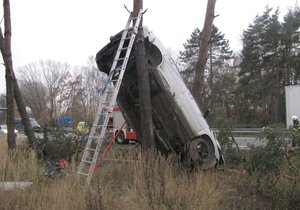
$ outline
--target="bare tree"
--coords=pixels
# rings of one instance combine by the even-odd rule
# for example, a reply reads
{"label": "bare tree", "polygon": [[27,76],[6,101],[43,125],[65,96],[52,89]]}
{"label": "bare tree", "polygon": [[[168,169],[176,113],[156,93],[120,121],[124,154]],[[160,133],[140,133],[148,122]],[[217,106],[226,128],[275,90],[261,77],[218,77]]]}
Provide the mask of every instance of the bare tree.
{"label": "bare tree", "polygon": [[199,50],[199,54],[195,77],[192,91],[194,96],[199,103],[202,96],[200,95],[204,95],[205,90],[204,85],[204,72],[207,59],[208,49],[211,33],[214,17],[214,13],[216,0],[208,0],[205,19],[204,25],[201,36]]}
{"label": "bare tree", "polygon": [[[59,104],[58,113],[60,116],[64,116],[69,115],[67,116],[72,116],[72,112],[70,111],[74,104],[77,100],[78,97],[83,97],[82,92],[83,87],[82,86],[81,81],[82,83],[82,79],[81,75],[77,75],[76,77],[73,76],[69,78],[68,79],[64,87],[64,89],[61,93],[59,97],[58,104]],[[79,111],[79,109],[76,110]]]}
{"label": "bare tree", "polygon": [[11,30],[10,7],[10,0],[4,0],[4,23],[5,27],[4,34],[4,38],[0,27],[0,47],[2,55],[6,69],[6,78],[7,100],[7,119],[8,133],[7,137],[8,145],[9,150],[15,150],[16,146],[15,136],[14,129],[14,98],[15,98],[19,112],[22,118],[23,123],[25,128],[25,134],[27,135],[30,146],[34,146],[35,141],[35,137],[33,134],[30,123],[24,103],[22,98],[20,92],[16,78],[14,74],[12,62],[11,43]]}
{"label": "bare tree", "polygon": [[49,114],[50,119],[54,119],[58,118],[61,113],[60,114],[60,109],[62,106],[58,103],[61,101],[61,97],[66,89],[68,83],[71,76],[70,73],[70,68],[69,64],[57,62],[49,60],[47,61],[40,61],[39,63],[39,67],[41,71],[43,80],[48,91],[48,94],[46,98]]}
{"label": "bare tree", "polygon": [[46,123],[51,120],[57,119],[58,117],[69,116],[73,117],[74,122],[90,120],[93,119],[96,114],[101,82],[104,78],[98,70],[97,70],[94,58],[90,57],[87,66],[76,67],[72,72],[68,64],[52,61],[41,61],[37,63],[32,63],[20,68],[19,69],[19,76],[21,83],[22,93],[27,103],[32,109],[34,116],[39,118],[39,120]]}
{"label": "bare tree", "polygon": [[35,147],[36,139],[32,129],[30,120],[27,112],[26,107],[21,94],[14,72],[12,70],[12,76],[14,88],[14,96],[18,109],[19,112],[24,126],[25,135],[27,136],[29,143],[29,145],[33,148]]}
{"label": "bare tree", "polygon": [[76,74],[81,75],[82,79],[81,84],[81,90],[78,94],[77,98],[77,105],[81,107],[83,109],[84,115],[85,116],[81,116],[86,120],[93,121],[97,112],[98,102],[99,96],[101,89],[101,84],[103,84],[106,77],[106,75],[98,70],[93,56],[90,56],[88,60],[87,65],[83,66],[78,69],[77,70]]}
{"label": "bare tree", "polygon": [[21,82],[22,88],[22,93],[29,105],[33,111],[34,115],[44,122],[55,119],[60,115],[68,109],[66,105],[70,103],[66,101],[63,101],[70,97],[68,96],[71,94],[70,85],[73,85],[74,79],[70,73],[70,68],[69,64],[49,60],[47,61],[40,61],[37,63],[32,63],[20,68],[19,69],[19,77]]}
{"label": "bare tree", "polygon": [[18,75],[21,92],[22,95],[27,106],[31,108],[33,116],[38,119],[49,120],[49,118],[46,113],[47,107],[45,97],[47,94],[47,90],[41,79],[41,75],[38,66],[32,63],[18,69]]}

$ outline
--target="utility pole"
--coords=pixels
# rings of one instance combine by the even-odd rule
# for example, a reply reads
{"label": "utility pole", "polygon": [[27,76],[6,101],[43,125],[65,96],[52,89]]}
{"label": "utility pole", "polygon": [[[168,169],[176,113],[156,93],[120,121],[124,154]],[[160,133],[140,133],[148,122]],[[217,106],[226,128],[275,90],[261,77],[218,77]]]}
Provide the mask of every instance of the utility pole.
{"label": "utility pole", "polygon": [[[146,68],[146,59],[145,46],[143,32],[143,19],[142,19],[139,26],[135,44],[134,53],[136,63],[138,83],[139,89],[140,107],[141,125],[141,137],[142,151],[153,150],[155,148],[153,132],[152,109],[150,93],[149,74]],[[133,16],[136,17],[140,9],[143,9],[143,0],[134,0],[133,11]]]}

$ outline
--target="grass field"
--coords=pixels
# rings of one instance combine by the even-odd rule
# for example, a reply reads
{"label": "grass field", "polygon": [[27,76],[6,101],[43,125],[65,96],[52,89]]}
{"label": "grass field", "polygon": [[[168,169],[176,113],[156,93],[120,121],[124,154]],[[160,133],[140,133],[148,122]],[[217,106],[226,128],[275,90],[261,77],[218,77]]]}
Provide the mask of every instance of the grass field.
{"label": "grass field", "polygon": [[133,145],[116,146],[113,151],[109,154],[108,159],[93,178],[89,189],[83,188],[83,183],[76,178],[76,167],[79,163],[71,162],[72,171],[69,176],[63,176],[54,178],[44,177],[43,173],[45,169],[44,165],[36,156],[34,151],[24,149],[25,147],[19,146],[15,154],[11,156],[8,153],[6,139],[1,136],[0,143],[0,182],[17,181],[34,183],[29,188],[6,191],[0,189],[0,209],[51,209],[60,210],[77,209],[142,210],[146,209],[171,210],[248,209],[300,209],[299,195],[300,195],[299,173],[294,176],[287,173],[281,173],[277,175],[269,174],[248,174],[242,169],[231,169],[193,172],[187,171],[179,165],[176,157],[165,158],[160,156],[150,159],[146,162],[140,159],[139,148]]}

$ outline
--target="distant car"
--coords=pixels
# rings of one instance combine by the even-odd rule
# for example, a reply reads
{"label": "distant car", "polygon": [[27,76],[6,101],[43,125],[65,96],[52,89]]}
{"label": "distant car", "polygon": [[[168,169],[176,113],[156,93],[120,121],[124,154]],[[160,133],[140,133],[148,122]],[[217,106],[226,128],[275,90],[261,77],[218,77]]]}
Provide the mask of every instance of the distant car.
{"label": "distant car", "polygon": [[79,122],[76,128],[77,130],[80,134],[84,134],[85,135],[89,133],[89,128],[87,122]]}
{"label": "distant car", "polygon": [[[1,125],[0,126],[0,134],[7,134],[8,133],[7,126],[8,125],[3,124]],[[15,129],[15,135],[17,135],[18,131],[18,130]]]}
{"label": "distant car", "polygon": [[[31,125],[32,130],[35,132],[41,132],[41,127],[38,122],[37,122],[35,118],[29,118]],[[22,119],[20,118],[15,118],[15,128],[20,131],[24,131],[24,126],[22,122]]]}

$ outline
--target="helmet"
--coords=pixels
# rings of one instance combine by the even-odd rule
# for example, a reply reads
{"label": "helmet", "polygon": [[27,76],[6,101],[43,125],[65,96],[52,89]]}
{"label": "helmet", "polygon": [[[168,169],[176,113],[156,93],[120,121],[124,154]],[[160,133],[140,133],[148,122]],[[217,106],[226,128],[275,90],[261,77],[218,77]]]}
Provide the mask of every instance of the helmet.
{"label": "helmet", "polygon": [[292,118],[292,120],[297,120],[298,119],[296,115],[293,115]]}

